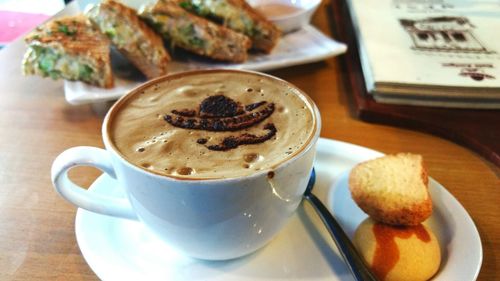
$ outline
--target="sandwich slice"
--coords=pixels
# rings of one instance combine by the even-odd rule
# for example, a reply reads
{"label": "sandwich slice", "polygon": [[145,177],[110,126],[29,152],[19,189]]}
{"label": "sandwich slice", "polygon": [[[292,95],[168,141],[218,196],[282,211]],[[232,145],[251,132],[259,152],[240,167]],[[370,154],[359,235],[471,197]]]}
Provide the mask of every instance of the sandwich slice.
{"label": "sandwich slice", "polygon": [[28,47],[23,60],[23,73],[26,75],[38,75],[55,79],[77,80],[101,87],[108,88],[113,87],[113,77],[111,69],[109,49],[109,41],[89,23],[83,15],[67,17],[53,20],[38,27],[25,38]]}
{"label": "sandwich slice", "polygon": [[174,1],[159,0],[154,3],[141,7],[139,13],[141,18],[145,19],[152,27],[174,46],[180,47],[196,54],[212,58],[213,59],[234,62],[244,62],[247,58],[247,51],[250,47],[251,43],[250,39],[246,36],[225,27],[219,25],[190,13],[182,8]]}
{"label": "sandwich slice", "polygon": [[101,32],[107,36],[115,47],[126,57],[149,79],[163,75],[167,73],[167,65],[170,57],[163,44],[162,38],[157,34],[144,22],[139,18],[136,11],[114,0],[106,0],[90,8],[86,13],[90,20]]}
{"label": "sandwich slice", "polygon": [[174,0],[183,8],[200,16],[215,20],[221,23],[225,26],[236,31],[247,35],[252,41],[252,48],[256,50],[268,53],[272,50],[277,43],[281,34],[280,30],[264,16],[254,9],[244,0]]}

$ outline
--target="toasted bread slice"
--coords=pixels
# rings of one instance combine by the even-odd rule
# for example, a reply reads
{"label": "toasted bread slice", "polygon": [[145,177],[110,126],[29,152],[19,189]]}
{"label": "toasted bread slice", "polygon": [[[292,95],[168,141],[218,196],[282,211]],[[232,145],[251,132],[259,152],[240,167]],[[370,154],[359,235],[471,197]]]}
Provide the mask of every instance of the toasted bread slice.
{"label": "toasted bread slice", "polygon": [[229,28],[242,33],[250,37],[252,41],[252,48],[267,53],[271,51],[277,43],[281,34],[280,30],[264,16],[254,9],[245,0],[175,0],[179,5],[185,9],[204,17],[217,20]]}
{"label": "toasted bread slice", "polygon": [[170,1],[159,0],[154,3],[141,7],[139,14],[144,19],[158,32],[166,39],[170,41],[172,45],[181,47],[194,53],[214,59],[235,62],[244,62],[247,58],[247,51],[251,43],[250,39],[246,36],[197,16],[186,11],[174,2]]}
{"label": "toasted bread slice", "polygon": [[113,86],[113,78],[111,68],[109,50],[109,41],[89,23],[87,19],[82,15],[77,16],[61,18],[53,20],[37,28],[25,38],[28,47],[23,60],[23,73],[26,75],[40,75],[44,77],[50,76],[54,79],[78,80],[101,87],[109,88]]}
{"label": "toasted bread slice", "polygon": [[359,164],[352,169],[349,178],[349,186],[352,197],[359,207],[375,220],[384,223],[394,225],[417,225],[429,217],[432,212],[432,203],[430,195],[428,191],[428,176],[424,166],[422,156],[408,153],[401,153],[394,155],[390,155],[365,162]]}
{"label": "toasted bread slice", "polygon": [[163,44],[162,38],[151,29],[147,24],[140,20],[135,10],[124,5],[114,0],[106,0],[92,7],[86,13],[92,23],[104,34],[108,37],[114,46],[138,68],[149,79],[163,75],[167,73],[167,63],[171,59]]}

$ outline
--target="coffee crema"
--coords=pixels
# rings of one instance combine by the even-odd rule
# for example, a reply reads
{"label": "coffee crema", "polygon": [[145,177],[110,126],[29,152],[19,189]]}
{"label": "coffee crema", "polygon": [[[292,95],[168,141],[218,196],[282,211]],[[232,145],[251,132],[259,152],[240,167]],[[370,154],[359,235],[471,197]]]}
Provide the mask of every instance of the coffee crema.
{"label": "coffee crema", "polygon": [[267,76],[254,73],[234,71],[217,71],[205,72],[201,71],[164,78],[153,84],[136,89],[134,93],[117,103],[110,114],[107,129],[111,142],[125,159],[139,167],[159,174],[178,178],[197,179],[231,178],[249,175],[262,170],[270,170],[301,151],[311,141],[316,129],[316,123],[313,106],[308,97],[286,82]]}

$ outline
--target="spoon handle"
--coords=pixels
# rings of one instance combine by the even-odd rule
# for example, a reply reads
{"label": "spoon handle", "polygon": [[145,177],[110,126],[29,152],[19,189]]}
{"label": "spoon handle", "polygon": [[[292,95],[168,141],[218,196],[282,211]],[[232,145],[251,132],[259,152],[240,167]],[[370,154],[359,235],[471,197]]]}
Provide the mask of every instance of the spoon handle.
{"label": "spoon handle", "polygon": [[313,194],[309,192],[303,196],[311,203],[311,204],[324,223],[348,266],[356,281],[361,281],[378,280],[366,265],[364,261],[355,248],[351,241],[337,221],[321,201]]}

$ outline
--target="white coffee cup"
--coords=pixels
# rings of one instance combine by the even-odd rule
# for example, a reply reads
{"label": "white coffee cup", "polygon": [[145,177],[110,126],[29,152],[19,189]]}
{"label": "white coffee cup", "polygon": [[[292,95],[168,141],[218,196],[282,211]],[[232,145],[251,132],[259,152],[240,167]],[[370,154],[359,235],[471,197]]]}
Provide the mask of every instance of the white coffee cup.
{"label": "white coffee cup", "polygon": [[[187,180],[152,173],[133,164],[124,159],[111,142],[107,129],[111,114],[116,106],[111,108],[104,121],[102,132],[105,149],[90,147],[74,147],[63,152],[55,160],[52,166],[52,181],[57,191],[64,199],[81,208],[101,214],[140,221],[167,243],[192,257],[211,260],[222,260],[235,258],[251,253],[268,243],[283,227],[300,203],[311,172],[316,151],[316,145],[320,132],[320,118],[319,111],[310,98],[303,94],[311,104],[315,121],[313,135],[309,142],[299,152],[270,171],[257,171],[251,175],[232,178]],[[116,184],[125,191],[127,199],[115,198],[88,191],[78,186],[69,179],[68,172],[74,166],[92,166],[101,170],[116,180]],[[129,95],[169,78],[176,75],[155,79],[131,91]],[[268,75],[252,72],[256,75],[266,76],[281,82],[284,81]]]}

